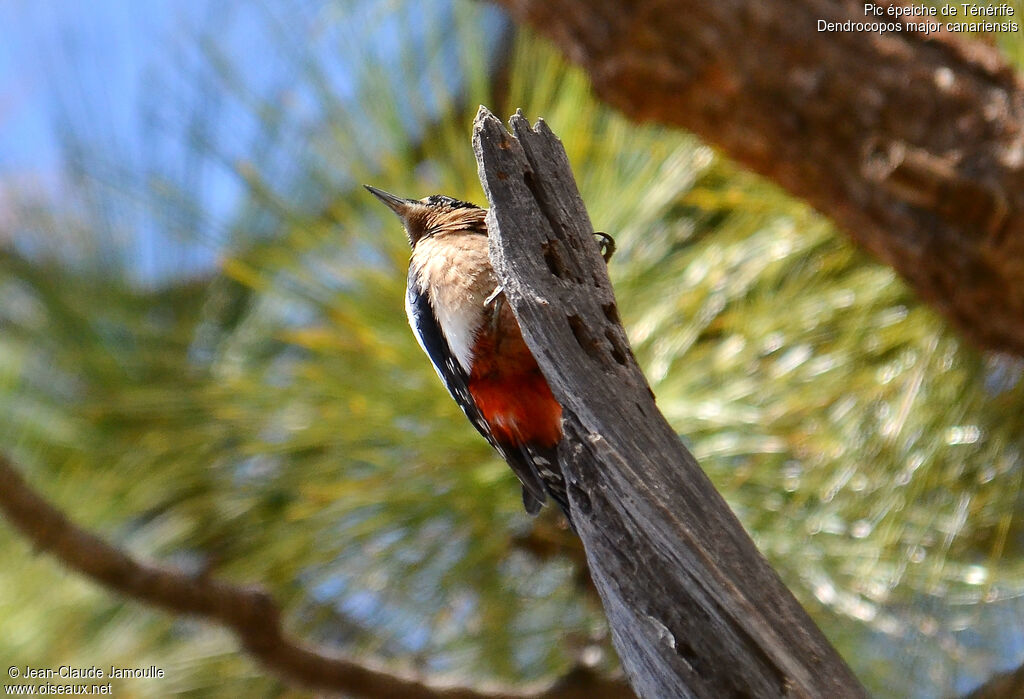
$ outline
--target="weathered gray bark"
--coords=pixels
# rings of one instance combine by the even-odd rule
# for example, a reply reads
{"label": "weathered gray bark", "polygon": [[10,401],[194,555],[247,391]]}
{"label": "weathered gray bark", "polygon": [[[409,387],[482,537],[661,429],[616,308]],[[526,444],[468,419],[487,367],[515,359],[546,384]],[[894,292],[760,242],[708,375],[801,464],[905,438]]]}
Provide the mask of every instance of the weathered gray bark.
{"label": "weathered gray bark", "polygon": [[[817,21],[901,21],[890,16],[866,17],[860,0],[497,0],[517,19],[551,38],[566,55],[587,72],[598,95],[630,117],[690,129],[748,167],[810,202],[884,263],[893,266],[919,294],[980,347],[1024,356],[1024,86],[994,48],[946,34],[818,32]],[[940,21],[1023,19],[966,17],[956,3],[959,14]]]}
{"label": "weathered gray bark", "polygon": [[565,437],[560,455],[576,524],[621,657],[634,688],[642,697],[864,697],[856,679],[757,550],[731,511],[656,407],[652,393],[633,356],[619,319],[610,283],[561,143],[541,121],[533,131],[522,116],[512,117],[513,138],[494,116],[482,109],[474,126],[474,144],[481,181],[491,206],[488,221],[492,260],[526,339],[564,410]]}

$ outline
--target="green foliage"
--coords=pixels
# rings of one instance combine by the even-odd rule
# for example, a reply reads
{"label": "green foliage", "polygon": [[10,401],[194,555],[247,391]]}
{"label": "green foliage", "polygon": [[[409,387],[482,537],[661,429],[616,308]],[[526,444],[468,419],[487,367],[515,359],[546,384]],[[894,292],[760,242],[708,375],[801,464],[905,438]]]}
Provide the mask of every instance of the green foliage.
{"label": "green foliage", "polygon": [[[512,105],[545,118],[565,144],[596,228],[615,234],[620,247],[611,269],[623,318],[661,406],[770,559],[872,689],[891,696],[921,692],[921,678],[878,648],[898,648],[930,665],[925,697],[991,670],[990,649],[972,647],[955,632],[981,619],[985,605],[1022,594],[1020,489],[1024,390],[1013,362],[983,358],[966,346],[887,269],[867,259],[809,209],[734,167],[689,135],[629,123],[594,100],[582,75],[533,37],[518,36],[508,57],[488,51],[503,27],[490,10],[462,2],[417,10],[398,3],[356,3],[288,22],[261,10],[291,80],[287,94],[267,98],[246,81],[246,63],[223,53],[211,34],[200,41],[204,80],[253,119],[258,135],[246,161],[234,160],[217,140],[190,143],[197,156],[229,164],[245,190],[212,270],[141,284],[119,246],[139,231],[109,226],[86,177],[69,205],[18,208],[12,229],[47,234],[37,246],[6,245],[0,258],[0,439],[38,487],[77,520],[143,556],[270,587],[287,608],[290,628],[308,638],[439,672],[518,681],[563,673],[583,644],[608,645],[597,601],[578,583],[572,555],[539,558],[520,545],[525,536],[559,532],[551,512],[534,522],[523,514],[514,477],[466,423],[415,344],[402,312],[407,246],[396,221],[357,185],[365,181],[411,197],[438,192],[481,202],[468,127],[479,103]],[[287,691],[238,654],[226,634],[117,600],[36,557],[8,529],[0,529],[2,654],[24,664],[48,661],[171,667],[171,684],[132,683],[136,694],[278,695]],[[202,207],[196,192],[167,180],[152,182],[152,214],[165,220]],[[330,76],[337,60],[355,87],[340,95]],[[393,55],[380,49],[388,36],[418,37]]]}

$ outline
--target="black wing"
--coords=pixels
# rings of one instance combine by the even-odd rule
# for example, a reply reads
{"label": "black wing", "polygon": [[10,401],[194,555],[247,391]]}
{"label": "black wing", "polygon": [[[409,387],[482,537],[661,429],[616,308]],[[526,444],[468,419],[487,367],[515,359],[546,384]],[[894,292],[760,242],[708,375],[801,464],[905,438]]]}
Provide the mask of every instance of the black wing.
{"label": "black wing", "polygon": [[526,510],[531,514],[536,514],[546,498],[544,487],[535,467],[520,450],[505,448],[497,442],[468,389],[468,376],[452,352],[430,304],[427,292],[420,285],[414,269],[410,268],[407,291],[406,308],[411,326],[421,346],[427,354],[446,388],[474,426],[509,465],[523,485],[523,500]]}

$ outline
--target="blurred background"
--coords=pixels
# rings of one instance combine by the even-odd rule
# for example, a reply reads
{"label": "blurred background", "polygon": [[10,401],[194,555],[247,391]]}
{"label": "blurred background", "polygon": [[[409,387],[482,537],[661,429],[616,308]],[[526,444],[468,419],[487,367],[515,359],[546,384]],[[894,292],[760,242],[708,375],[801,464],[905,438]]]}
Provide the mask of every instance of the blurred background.
{"label": "blurred background", "polygon": [[[452,403],[408,329],[402,308],[408,247],[395,218],[359,186],[366,182],[409,197],[442,193],[484,204],[470,147],[470,125],[478,105],[544,117],[566,146],[595,227],[614,234],[620,248],[610,267],[622,317],[662,409],[788,585],[877,697],[955,696],[1024,661],[1024,393],[1019,362],[978,354],[912,296],[891,270],[868,259],[822,218],[685,133],[631,124],[594,99],[582,74],[491,5],[465,0],[4,1],[0,13],[0,445],[37,488],[78,522],[146,559],[268,587],[285,608],[287,627],[308,641],[477,685],[493,679],[512,686],[558,677],[581,660],[611,673],[618,664],[577,543],[553,512],[527,518],[513,477]],[[161,666],[168,678],[120,682],[119,696],[302,696],[246,658],[226,632],[117,598],[34,551],[7,526],[0,526],[0,657],[16,665]],[[985,36],[1024,68],[1021,37]]]}

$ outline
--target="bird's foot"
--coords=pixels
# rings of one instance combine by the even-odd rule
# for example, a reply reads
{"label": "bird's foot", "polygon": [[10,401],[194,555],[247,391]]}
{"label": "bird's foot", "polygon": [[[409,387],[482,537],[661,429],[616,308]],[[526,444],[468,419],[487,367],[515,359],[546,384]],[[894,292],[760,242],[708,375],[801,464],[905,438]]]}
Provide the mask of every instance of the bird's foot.
{"label": "bird's foot", "polygon": [[603,232],[595,232],[595,238],[597,236],[600,247],[602,257],[607,264],[612,257],[616,249],[616,246],[614,238],[608,234]]}
{"label": "bird's foot", "polygon": [[484,304],[485,307],[489,306],[496,303],[496,302],[500,302],[499,298],[503,292],[503,287],[500,285],[498,285],[489,296],[485,299]]}
{"label": "bird's foot", "polygon": [[485,299],[484,304],[485,308],[491,307],[491,334],[496,335],[499,328],[500,320],[504,302],[503,287],[499,284],[490,295]]}

